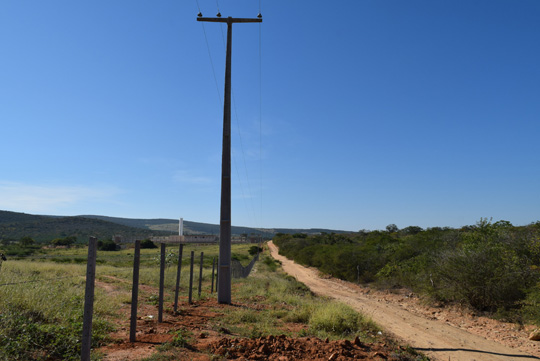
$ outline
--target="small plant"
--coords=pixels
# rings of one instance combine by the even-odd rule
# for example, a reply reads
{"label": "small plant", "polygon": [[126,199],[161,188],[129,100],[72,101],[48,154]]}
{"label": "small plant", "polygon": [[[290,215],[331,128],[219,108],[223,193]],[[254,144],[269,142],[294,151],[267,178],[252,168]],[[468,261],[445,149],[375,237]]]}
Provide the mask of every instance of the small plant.
{"label": "small plant", "polygon": [[173,332],[173,339],[171,342],[172,345],[176,347],[187,347],[189,344],[192,338],[192,334],[188,331],[184,329],[180,329]]}
{"label": "small plant", "polygon": [[152,295],[148,297],[147,302],[150,304],[155,306],[158,305],[159,301],[159,297],[156,295]]}
{"label": "small plant", "polygon": [[[178,257],[177,255],[174,251],[170,250],[165,252],[165,267],[167,268],[174,264],[178,264]],[[161,252],[159,252],[154,258],[154,260],[158,265],[161,264]]]}

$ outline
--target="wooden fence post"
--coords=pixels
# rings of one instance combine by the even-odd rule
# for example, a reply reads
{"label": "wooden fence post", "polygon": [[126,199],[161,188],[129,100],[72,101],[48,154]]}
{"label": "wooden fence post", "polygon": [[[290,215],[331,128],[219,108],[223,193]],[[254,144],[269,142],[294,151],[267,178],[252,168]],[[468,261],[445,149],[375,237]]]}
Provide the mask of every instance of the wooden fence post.
{"label": "wooden fence post", "polygon": [[176,282],[175,293],[174,311],[176,314],[177,310],[178,304],[179,289],[181,273],[182,262],[183,248],[184,244],[180,244],[179,247],[178,263],[177,272]]}
{"label": "wooden fence post", "polygon": [[160,268],[160,274],[159,293],[158,316],[158,321],[159,323],[163,322],[163,306],[164,290],[164,286],[165,264],[165,259],[166,247],[165,243],[161,243],[161,247]]}
{"label": "wooden fence post", "polygon": [[214,281],[215,265],[215,257],[213,257],[212,272],[211,290],[211,294],[213,294],[214,288]]}
{"label": "wooden fence post", "polygon": [[135,243],[134,257],[133,272],[132,297],[131,302],[131,308],[130,331],[130,342],[136,342],[136,333],[137,317],[138,295],[139,280],[140,258],[140,240],[136,240]]}
{"label": "wooden fence post", "polygon": [[83,320],[83,329],[81,351],[81,361],[90,361],[92,324],[93,314],[94,293],[95,281],[96,262],[97,252],[97,238],[91,236],[88,243],[88,253],[87,266],[86,279],[85,298]]}
{"label": "wooden fence post", "polygon": [[200,266],[199,279],[198,296],[199,300],[201,297],[202,284],[203,270],[203,260],[204,252],[201,252]]}
{"label": "wooden fence post", "polygon": [[193,278],[194,259],[194,251],[191,251],[191,255],[190,272],[189,291],[189,304],[193,303],[192,302],[192,296]]}

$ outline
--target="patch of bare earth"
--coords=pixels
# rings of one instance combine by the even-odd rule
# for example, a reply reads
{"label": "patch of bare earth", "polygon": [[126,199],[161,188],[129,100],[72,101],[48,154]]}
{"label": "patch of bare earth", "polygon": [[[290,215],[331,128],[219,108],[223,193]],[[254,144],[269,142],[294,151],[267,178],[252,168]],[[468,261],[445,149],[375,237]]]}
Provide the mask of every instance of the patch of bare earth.
{"label": "patch of bare earth", "polygon": [[[253,339],[242,338],[223,327],[217,327],[219,317],[226,313],[232,307],[249,307],[249,305],[221,305],[214,299],[208,299],[189,304],[185,300],[180,304],[178,313],[164,312],[162,324],[157,322],[157,307],[152,305],[141,305],[138,310],[136,342],[129,342],[130,325],[130,305],[125,305],[119,310],[121,318],[117,325],[118,331],[111,335],[112,342],[98,350],[105,361],[116,361],[139,360],[149,357],[158,352],[159,346],[172,341],[176,330],[184,330],[192,336],[188,338],[188,345],[180,350],[180,359],[204,361],[217,360],[277,360],[281,361],[304,360],[347,360],[353,358],[369,360],[402,360],[397,356],[401,350],[398,346],[386,343],[364,344],[357,340],[353,342],[345,340],[339,341],[331,341],[305,337],[295,338],[284,336],[270,336]],[[293,331],[301,331],[306,325],[289,323],[284,326],[284,332]],[[169,309],[172,309],[172,305],[167,305]]]}
{"label": "patch of bare earth", "polygon": [[[435,320],[466,331],[472,334],[481,336],[512,348],[518,349],[536,357],[540,357],[540,343],[529,340],[529,334],[537,327],[530,325],[523,325],[515,323],[500,321],[480,315],[476,312],[459,305],[445,305],[436,306],[428,304],[416,295],[405,290],[380,291],[354,285],[350,287],[355,289],[360,293],[367,295],[384,303],[396,305],[402,309],[430,320]],[[340,279],[335,282],[343,282]]]}
{"label": "patch of bare earth", "polygon": [[253,339],[238,339],[224,338],[211,344],[213,353],[227,359],[250,360],[288,361],[299,360],[306,360],[323,361],[359,359],[370,360],[401,360],[397,352],[393,351],[385,344],[364,344],[357,338],[352,342],[348,340],[332,341],[306,337],[300,338],[293,338],[282,336],[270,336]]}

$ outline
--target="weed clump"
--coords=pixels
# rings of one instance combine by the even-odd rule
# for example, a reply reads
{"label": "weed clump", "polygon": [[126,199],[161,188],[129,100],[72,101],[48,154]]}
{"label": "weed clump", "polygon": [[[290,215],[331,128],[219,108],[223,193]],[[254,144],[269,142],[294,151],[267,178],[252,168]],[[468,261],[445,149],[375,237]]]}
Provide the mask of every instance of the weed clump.
{"label": "weed clump", "polygon": [[350,307],[344,304],[331,302],[322,304],[315,308],[309,318],[308,324],[311,331],[316,334],[331,334],[336,336],[345,337],[362,333],[367,331],[376,332],[378,329],[374,323],[367,319]]}

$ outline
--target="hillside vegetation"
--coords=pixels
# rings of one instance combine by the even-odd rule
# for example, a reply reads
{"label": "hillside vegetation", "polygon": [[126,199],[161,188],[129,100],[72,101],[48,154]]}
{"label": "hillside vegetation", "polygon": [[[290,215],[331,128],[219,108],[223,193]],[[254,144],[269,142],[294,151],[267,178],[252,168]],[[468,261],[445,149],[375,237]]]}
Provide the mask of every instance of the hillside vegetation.
{"label": "hillside vegetation", "polygon": [[[0,241],[11,243],[18,241],[24,237],[29,237],[40,243],[50,241],[57,238],[76,237],[79,242],[86,242],[91,235],[101,239],[110,239],[116,234],[128,239],[138,238],[142,239],[154,236],[165,236],[178,233],[179,219],[138,219],[102,216],[96,215],[87,215],[68,217],[35,215],[6,211],[0,211]],[[277,232],[286,233],[297,233],[316,234],[322,232],[344,233],[344,231],[321,229],[263,229],[246,227],[232,226],[231,231],[233,236],[246,236],[254,235],[261,236],[266,239],[271,239]],[[219,224],[212,224],[188,221],[184,221],[184,234],[189,235],[212,234],[219,235]]]}
{"label": "hillside vegetation", "polygon": [[352,282],[371,283],[381,287],[407,287],[438,302],[459,302],[480,311],[487,312],[503,318],[540,323],[540,222],[526,226],[516,227],[506,221],[493,222],[482,218],[477,224],[459,229],[410,227],[400,230],[394,225],[388,226],[386,231],[363,231],[352,234],[326,234],[311,236],[300,234],[279,234],[273,240],[279,247],[280,253],[304,265],[316,267],[326,274]]}
{"label": "hillside vegetation", "polygon": [[146,238],[152,235],[163,235],[164,233],[147,229],[135,228],[120,224],[96,219],[92,219],[79,216],[73,217],[57,217],[32,215],[14,212],[0,211],[0,240],[5,242],[14,241],[18,241],[24,237],[29,237],[38,242],[45,242],[57,238],[72,236],[76,237],[79,241],[86,242],[91,235],[100,239],[110,239],[114,235],[121,235],[128,238],[137,237],[142,238]]}

